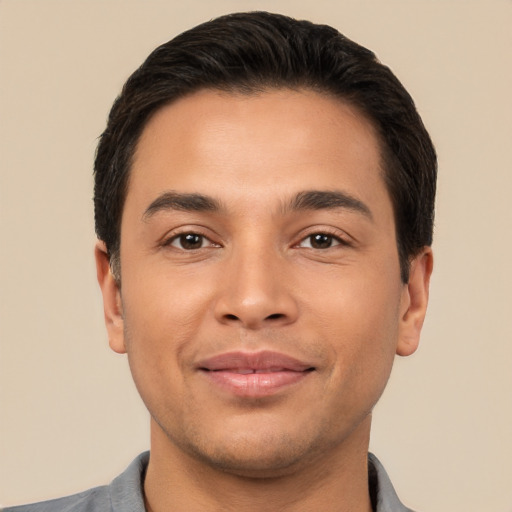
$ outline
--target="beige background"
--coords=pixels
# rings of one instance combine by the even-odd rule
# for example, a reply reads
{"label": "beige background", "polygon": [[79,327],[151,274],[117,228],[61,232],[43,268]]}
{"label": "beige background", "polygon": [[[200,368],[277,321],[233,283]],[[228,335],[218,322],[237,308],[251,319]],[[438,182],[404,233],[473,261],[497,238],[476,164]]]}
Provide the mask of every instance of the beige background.
{"label": "beige background", "polygon": [[186,28],[219,14],[239,10],[268,9],[331,24],[350,37],[371,48],[392,67],[415,98],[439,151],[440,173],[435,245],[436,263],[429,314],[419,352],[411,358],[398,360],[387,392],[376,409],[371,447],[385,464],[404,502],[422,511],[512,512],[512,204],[512,98],[512,1],[504,0],[267,1],[263,0],[169,1],[5,1],[0,1],[1,166],[0,181],[0,331],[0,503],[5,505],[49,498],[108,482],[148,445],[148,418],[131,381],[125,358],[109,352],[102,320],[101,304],[93,270],[92,158],[110,106],[125,79],[153,47]]}

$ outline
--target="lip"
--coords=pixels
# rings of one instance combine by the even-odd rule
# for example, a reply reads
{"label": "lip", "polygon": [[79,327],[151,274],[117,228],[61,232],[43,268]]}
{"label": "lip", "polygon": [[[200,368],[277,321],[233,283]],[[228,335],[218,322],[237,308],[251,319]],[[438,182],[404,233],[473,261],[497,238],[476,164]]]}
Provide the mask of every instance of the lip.
{"label": "lip", "polygon": [[286,388],[299,383],[308,377],[315,368],[312,364],[281,353],[270,351],[263,351],[251,353],[237,351],[225,353],[198,362],[197,368],[211,383],[237,396],[258,398],[273,395]]}

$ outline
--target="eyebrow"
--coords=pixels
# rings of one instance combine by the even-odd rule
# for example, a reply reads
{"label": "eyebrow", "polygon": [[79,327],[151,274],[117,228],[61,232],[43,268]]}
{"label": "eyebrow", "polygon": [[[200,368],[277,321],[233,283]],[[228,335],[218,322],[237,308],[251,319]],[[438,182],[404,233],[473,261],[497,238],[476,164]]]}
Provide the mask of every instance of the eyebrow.
{"label": "eyebrow", "polygon": [[370,208],[363,202],[349,194],[341,191],[328,191],[312,190],[298,193],[291,201],[285,210],[297,211],[298,210],[324,210],[341,208],[354,211],[362,214],[372,220],[373,218]]}
{"label": "eyebrow", "polygon": [[[311,190],[309,191],[302,191],[295,195],[283,209],[283,213],[290,211],[317,210],[325,210],[341,208],[354,211],[362,214],[370,219],[373,219],[372,213],[367,205],[358,199],[347,193],[340,191],[329,191]],[[164,193],[155,199],[148,207],[145,211],[142,218],[145,222],[157,213],[161,211],[175,210],[189,212],[217,212],[222,210],[221,204],[217,199],[198,193],[181,193],[173,191],[169,191]]]}
{"label": "eyebrow", "polygon": [[216,199],[197,193],[180,193],[171,191],[164,193],[155,199],[148,207],[141,218],[146,221],[160,211],[174,210],[183,211],[206,212],[215,212],[221,210],[221,205]]}

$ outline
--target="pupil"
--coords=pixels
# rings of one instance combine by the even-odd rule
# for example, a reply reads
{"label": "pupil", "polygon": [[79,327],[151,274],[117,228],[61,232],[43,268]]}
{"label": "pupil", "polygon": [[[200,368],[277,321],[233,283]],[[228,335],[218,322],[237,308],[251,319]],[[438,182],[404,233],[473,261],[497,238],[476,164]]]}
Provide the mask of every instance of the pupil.
{"label": "pupil", "polygon": [[187,249],[191,249],[200,248],[202,243],[202,238],[200,235],[194,234],[186,234],[181,236],[181,240],[180,241],[183,248]]}
{"label": "pupil", "polygon": [[331,246],[332,242],[332,238],[330,235],[322,234],[314,234],[316,235],[312,235],[312,246],[315,248],[327,248]]}

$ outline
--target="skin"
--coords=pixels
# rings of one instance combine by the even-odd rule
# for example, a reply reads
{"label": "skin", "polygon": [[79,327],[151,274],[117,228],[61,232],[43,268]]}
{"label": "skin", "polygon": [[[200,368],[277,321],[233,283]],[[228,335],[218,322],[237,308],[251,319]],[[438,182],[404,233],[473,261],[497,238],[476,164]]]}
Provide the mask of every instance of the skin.
{"label": "skin", "polygon": [[[96,248],[98,279],[102,290],[110,345],[116,352],[127,353],[134,380],[151,416],[151,457],[144,486],[148,510],[259,510],[370,511],[366,462],[372,410],[387,382],[395,354],[408,355],[416,350],[427,304],[433,253],[426,246],[411,262],[410,282],[401,283],[392,205],[384,183],[378,141],[371,123],[357,110],[339,100],[310,91],[273,90],[255,95],[238,95],[205,90],[179,100],[157,112],[144,129],[135,154],[121,225],[121,286],[111,274],[104,244],[100,241]],[[197,368],[198,361],[231,351],[256,352],[270,349],[308,363],[314,370],[298,382],[263,397],[240,396],[216,385]],[[205,195],[218,203],[219,209],[196,211],[168,200],[169,193]],[[297,196],[307,191],[322,191],[320,206],[297,206]],[[341,194],[356,202],[327,206],[324,192]],[[199,235],[187,246],[183,233]]]}

